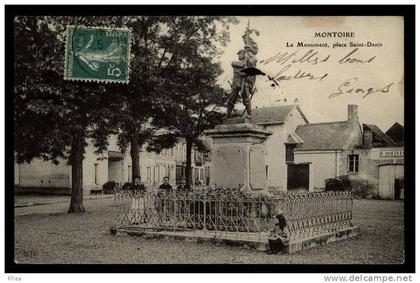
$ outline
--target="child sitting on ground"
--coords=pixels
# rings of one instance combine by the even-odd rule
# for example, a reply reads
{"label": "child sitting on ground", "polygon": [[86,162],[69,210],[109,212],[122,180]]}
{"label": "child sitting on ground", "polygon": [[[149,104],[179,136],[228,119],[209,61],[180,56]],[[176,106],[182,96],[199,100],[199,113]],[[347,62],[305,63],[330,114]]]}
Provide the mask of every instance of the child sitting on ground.
{"label": "child sitting on ground", "polygon": [[275,216],[277,220],[277,222],[274,228],[271,232],[268,239],[269,246],[270,250],[266,252],[270,254],[276,254],[279,252],[285,252],[286,250],[287,245],[288,241],[287,235],[285,230],[287,226],[286,219],[285,219],[283,211],[281,211]]}

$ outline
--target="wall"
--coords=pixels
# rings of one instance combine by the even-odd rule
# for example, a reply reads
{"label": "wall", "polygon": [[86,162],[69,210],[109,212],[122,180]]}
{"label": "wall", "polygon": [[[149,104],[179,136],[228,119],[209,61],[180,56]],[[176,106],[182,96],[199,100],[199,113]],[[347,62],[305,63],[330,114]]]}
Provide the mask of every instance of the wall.
{"label": "wall", "polygon": [[[372,194],[377,195],[379,194],[379,165],[383,164],[396,163],[403,164],[405,160],[401,157],[387,158],[380,157],[380,152],[384,150],[388,151],[391,150],[403,150],[403,147],[385,147],[381,148],[373,148],[369,150],[361,149],[353,150],[354,154],[359,154],[359,174],[352,174],[349,176],[353,179],[359,179],[366,180],[372,188]],[[347,158],[347,155],[343,156]]]}
{"label": "wall", "polygon": [[121,160],[115,160],[117,161],[112,160],[108,160],[108,181],[113,181],[118,183],[122,183],[123,181],[122,174],[123,166],[123,161]]}
{"label": "wall", "polygon": [[[182,144],[171,149],[162,150],[159,154],[152,152],[147,152],[146,147],[148,146],[143,144],[140,154],[140,176],[145,185],[147,190],[155,190],[159,187],[163,180],[163,177],[169,175],[170,177],[170,183],[174,188],[175,184],[175,158],[183,156]],[[130,153],[130,147],[129,145],[124,154],[124,158],[118,166],[121,168],[121,185],[127,182],[131,182],[131,173],[132,165]],[[108,149],[115,151],[120,151],[116,144],[116,137],[111,137]],[[150,172],[148,177],[148,167]],[[108,172],[107,177],[108,179]]]}
{"label": "wall", "polygon": [[[15,181],[22,187],[50,187],[65,188],[71,186],[70,176],[71,172],[71,168],[65,160],[60,160],[60,164],[55,165],[48,161],[44,161],[39,159],[34,159],[30,164],[26,163],[22,164],[15,164]],[[17,166],[19,170],[16,170]]]}
{"label": "wall", "polygon": [[315,188],[319,189],[325,187],[325,180],[329,178],[337,177],[337,169],[338,161],[340,157],[341,153],[333,151],[295,151],[295,163],[311,163],[310,170],[313,171],[309,173],[312,180],[310,180],[310,184],[312,187],[308,188],[311,190]]}
{"label": "wall", "polygon": [[[291,133],[295,133],[296,131],[297,126],[307,124],[300,113],[297,109],[296,107],[295,107],[288,116],[285,121],[283,135],[284,141],[283,143],[287,141],[288,137]],[[283,179],[282,186],[286,192],[287,188],[287,164],[285,163],[286,157],[286,149],[284,143],[283,145],[283,150],[282,154],[283,162],[281,167],[283,171]]]}
{"label": "wall", "polygon": [[[95,148],[90,142],[89,145],[85,149],[85,157],[83,161],[83,186],[84,194],[86,195],[90,194],[90,190],[95,189],[101,189],[103,184],[108,180],[108,164],[107,155],[106,151],[103,155],[99,155],[95,153],[94,154]],[[97,184],[95,184],[95,163],[99,164],[98,165],[97,176]]]}
{"label": "wall", "polygon": [[398,178],[403,178],[404,176],[404,165],[395,164],[392,164],[388,165],[383,165],[379,167],[379,196],[383,199],[395,199],[395,193],[394,189],[395,179]]}
{"label": "wall", "polygon": [[170,184],[174,187],[176,184],[175,178],[176,172],[176,162],[174,156],[175,152],[170,150],[164,150],[159,154],[151,152],[142,151],[140,154],[140,175],[147,189],[156,190],[160,185],[163,181],[163,177],[168,176],[170,179]]}
{"label": "wall", "polygon": [[[368,184],[372,187],[372,194],[378,194],[379,176],[379,171],[378,166],[382,164],[395,163],[403,163],[404,161],[400,156],[392,159],[379,157],[379,152],[382,150],[397,150],[400,148],[373,148],[372,150],[358,149],[340,151],[337,155],[333,152],[323,151],[295,151],[295,163],[300,163],[311,162],[313,170],[313,186],[316,188],[324,187],[324,180],[330,178],[342,175],[349,175],[352,180],[366,180]],[[359,154],[359,173],[349,173],[347,166],[347,156],[350,154]]]}
{"label": "wall", "polygon": [[287,177],[286,173],[285,154],[284,124],[277,124],[275,125],[269,125],[265,128],[273,133],[267,140],[267,154],[268,176],[268,188],[281,191],[285,191],[288,189],[285,185]]}

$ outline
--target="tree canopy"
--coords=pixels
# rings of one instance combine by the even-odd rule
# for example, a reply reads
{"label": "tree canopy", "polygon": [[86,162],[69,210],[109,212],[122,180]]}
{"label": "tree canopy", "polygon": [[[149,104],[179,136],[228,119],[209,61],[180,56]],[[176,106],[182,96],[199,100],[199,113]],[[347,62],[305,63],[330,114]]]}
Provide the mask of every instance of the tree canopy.
{"label": "tree canopy", "polygon": [[125,85],[100,84],[92,82],[70,81],[64,79],[65,32],[68,25],[83,24],[97,25],[114,23],[121,19],[111,17],[99,19],[95,17],[81,19],[73,17],[15,17],[15,83],[14,106],[14,132],[15,142],[14,146],[17,162],[29,162],[36,157],[58,163],[60,158],[67,159],[72,168],[72,197],[69,212],[83,212],[82,162],[87,141],[92,141],[98,153],[106,150],[108,143],[108,136],[116,130],[111,118],[120,107],[120,102],[118,98],[118,91],[124,91]]}
{"label": "tree canopy", "polygon": [[[141,126],[150,121],[155,128],[166,127],[175,127],[179,134],[194,143],[205,128],[211,127],[221,117],[216,108],[225,98],[225,92],[216,85],[216,80],[222,69],[214,60],[220,55],[221,49],[229,39],[228,25],[236,22],[235,18],[225,17],[178,16],[174,17],[140,16],[58,17],[19,16],[15,18],[15,73],[14,118],[15,154],[18,162],[29,162],[36,157],[56,163],[65,158],[72,167],[72,197],[69,212],[83,212],[83,159],[87,142],[91,141],[96,148],[97,154],[107,150],[109,134],[118,134],[118,143],[124,150],[130,143],[132,150],[132,156],[137,156],[142,144],[152,138],[154,132]],[[133,43],[131,48],[130,77],[129,84],[112,84],[64,80],[65,34],[68,25],[119,27],[128,27],[132,32]],[[173,136],[165,144],[154,143],[165,147],[174,142]],[[159,150],[159,145],[153,149]]]}
{"label": "tree canopy", "polygon": [[[120,112],[121,116],[120,121],[119,145],[123,150],[130,144],[132,163],[132,177],[139,176],[139,157],[138,153],[144,143],[148,143],[148,150],[159,151],[164,148],[173,146],[176,141],[174,134],[154,136],[154,129],[165,127],[186,128],[173,122],[189,119],[196,119],[194,115],[186,116],[184,111],[178,111],[177,105],[181,102],[191,111],[202,112],[202,116],[198,118],[201,122],[196,125],[196,130],[207,127],[206,119],[212,120],[215,113],[203,116],[207,106],[220,104],[222,88],[215,88],[217,76],[221,73],[220,67],[211,60],[221,54],[220,47],[225,45],[229,38],[228,25],[237,21],[230,17],[197,17],[186,16],[182,17],[142,17],[134,18],[127,25],[133,30],[134,36],[132,65],[133,69],[131,82],[127,93],[123,94],[126,105]],[[190,90],[194,88],[200,88],[199,95]],[[157,127],[143,127],[148,122]],[[195,82],[191,81],[192,75],[196,77]],[[197,72],[202,79],[198,79]],[[207,91],[206,98],[203,91]]]}

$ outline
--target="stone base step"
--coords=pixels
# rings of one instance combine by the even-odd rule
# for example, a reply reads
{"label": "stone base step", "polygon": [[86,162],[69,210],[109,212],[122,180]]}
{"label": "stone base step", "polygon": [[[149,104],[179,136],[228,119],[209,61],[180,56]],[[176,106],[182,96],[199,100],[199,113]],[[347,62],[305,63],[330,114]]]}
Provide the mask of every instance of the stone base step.
{"label": "stone base step", "polygon": [[[171,239],[189,242],[200,243],[208,243],[220,245],[225,245],[248,248],[263,251],[268,250],[268,246],[267,235],[255,233],[234,233],[236,232],[225,233],[206,231],[175,231],[150,229],[146,229],[138,227],[123,227],[125,228],[111,229],[112,235],[124,234],[141,237],[147,239]],[[349,227],[320,235],[299,239],[291,240],[287,248],[287,253],[293,253],[334,242],[343,240],[357,236],[359,232],[359,227]]]}

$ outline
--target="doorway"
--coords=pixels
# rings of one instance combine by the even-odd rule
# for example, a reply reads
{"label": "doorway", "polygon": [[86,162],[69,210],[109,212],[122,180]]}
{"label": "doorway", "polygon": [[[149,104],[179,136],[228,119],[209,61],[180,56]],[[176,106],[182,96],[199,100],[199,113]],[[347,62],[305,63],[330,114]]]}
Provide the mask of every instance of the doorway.
{"label": "doorway", "polygon": [[287,190],[293,192],[302,192],[309,191],[309,164],[288,164],[287,169]]}

